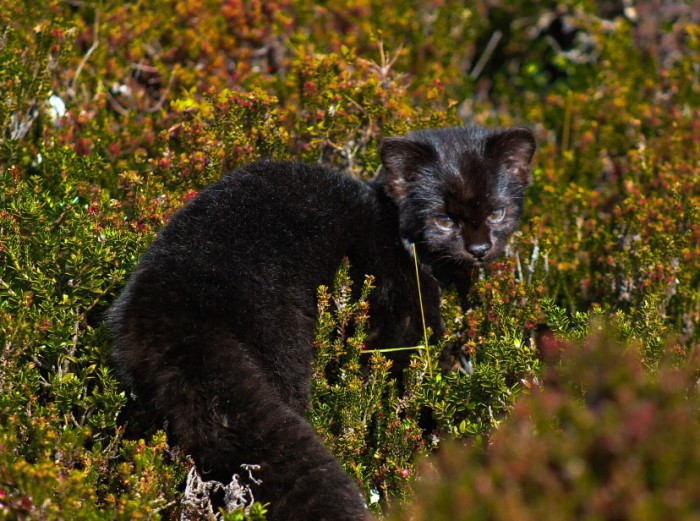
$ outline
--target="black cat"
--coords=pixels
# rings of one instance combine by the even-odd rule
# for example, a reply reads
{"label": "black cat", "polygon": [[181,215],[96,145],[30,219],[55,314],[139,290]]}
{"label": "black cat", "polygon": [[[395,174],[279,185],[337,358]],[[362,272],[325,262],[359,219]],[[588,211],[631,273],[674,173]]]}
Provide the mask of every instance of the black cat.
{"label": "black cat", "polygon": [[357,487],[316,436],[304,417],[310,402],[309,383],[318,285],[330,285],[342,259],[347,256],[357,288],[367,273],[376,276],[376,287],[370,296],[369,348],[413,345],[423,336],[410,243],[415,243],[422,272],[420,276],[426,322],[438,336],[444,331],[439,312],[440,290],[472,265],[488,261],[501,252],[508,237],[518,226],[524,190],[530,181],[530,162],[536,146],[532,133],[524,128],[497,130],[462,127],[417,131],[402,137],[384,139],[381,150],[383,169],[373,182],[365,183],[329,169],[292,162],[257,162],[234,172],[202,192],[174,215],[142,258],[123,293],[109,311],[108,322],[115,336],[114,363],[121,376],[167,420],[170,438],[193,456],[205,478],[228,482],[244,463],[262,465],[256,475],[263,483],[253,487],[256,499],[271,503],[269,520],[359,520],[369,516]]}

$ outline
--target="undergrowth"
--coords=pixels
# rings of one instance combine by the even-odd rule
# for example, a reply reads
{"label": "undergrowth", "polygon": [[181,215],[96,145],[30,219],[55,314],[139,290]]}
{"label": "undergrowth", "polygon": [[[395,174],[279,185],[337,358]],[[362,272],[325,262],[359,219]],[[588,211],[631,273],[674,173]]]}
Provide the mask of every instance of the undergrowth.
{"label": "undergrowth", "polygon": [[[0,517],[12,519],[175,519],[180,517],[182,490],[192,462],[169,443],[158,425],[139,430],[138,402],[118,384],[107,361],[111,343],[102,317],[158,228],[197,191],[237,166],[260,157],[294,158],[334,165],[353,175],[369,179],[380,167],[377,149],[381,137],[419,128],[462,124],[531,126],[538,141],[533,187],[527,192],[523,224],[503,258],[487,267],[463,299],[447,291],[442,310],[448,332],[417,351],[401,385],[390,380],[387,357],[362,350],[368,280],[359,300],[351,299],[347,276],[340,271],[335,288],[320,289],[313,425],[359,484],[375,514],[416,499],[407,516],[431,512],[435,519],[533,518],[551,504],[551,517],[648,519],[667,508],[678,518],[697,516],[697,498],[688,487],[698,459],[689,447],[697,421],[695,395],[682,390],[696,383],[692,360],[700,340],[700,18],[689,4],[624,3],[567,0],[555,3],[343,0],[335,2],[200,0],[123,3],[0,0],[0,475]],[[444,346],[455,347],[470,360],[470,371],[430,372]],[[597,347],[564,349],[580,353],[561,365],[542,353],[563,349],[556,338]],[[436,476],[415,462],[440,448]],[[642,423],[636,438],[614,414]],[[591,405],[589,398],[602,389],[613,397]],[[674,374],[685,387],[673,388]]]}

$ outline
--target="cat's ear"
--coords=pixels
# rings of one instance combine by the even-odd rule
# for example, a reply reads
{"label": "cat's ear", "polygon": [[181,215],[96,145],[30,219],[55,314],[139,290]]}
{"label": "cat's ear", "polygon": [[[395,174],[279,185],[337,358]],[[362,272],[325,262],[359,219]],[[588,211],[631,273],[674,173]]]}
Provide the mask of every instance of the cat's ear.
{"label": "cat's ear", "polygon": [[381,159],[385,170],[386,186],[389,194],[397,200],[401,200],[405,198],[418,170],[422,166],[435,161],[435,151],[431,146],[400,137],[388,137],[383,139],[380,150]]}
{"label": "cat's ear", "polygon": [[488,155],[494,158],[506,166],[509,172],[519,178],[524,185],[529,185],[532,181],[530,163],[536,149],[536,144],[534,136],[530,129],[522,127],[508,129],[493,135],[487,140],[486,147]]}

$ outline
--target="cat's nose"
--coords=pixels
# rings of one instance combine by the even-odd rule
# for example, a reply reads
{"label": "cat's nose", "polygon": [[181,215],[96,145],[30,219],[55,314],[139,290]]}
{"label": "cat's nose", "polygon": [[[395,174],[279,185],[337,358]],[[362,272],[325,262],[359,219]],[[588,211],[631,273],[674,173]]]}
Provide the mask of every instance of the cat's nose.
{"label": "cat's nose", "polygon": [[487,242],[482,242],[476,243],[471,244],[467,247],[467,251],[473,256],[477,259],[480,260],[486,255],[491,247],[491,244]]}

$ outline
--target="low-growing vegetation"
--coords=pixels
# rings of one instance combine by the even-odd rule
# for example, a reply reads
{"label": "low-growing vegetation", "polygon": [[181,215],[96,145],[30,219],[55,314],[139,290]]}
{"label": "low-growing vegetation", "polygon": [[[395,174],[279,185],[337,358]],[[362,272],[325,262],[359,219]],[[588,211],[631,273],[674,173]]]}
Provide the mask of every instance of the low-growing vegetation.
{"label": "low-growing vegetation", "polygon": [[[198,515],[181,501],[191,461],[168,443],[161,425],[152,425],[136,399],[118,383],[109,365],[110,338],[102,317],[158,228],[200,189],[238,165],[261,157],[296,158],[332,165],[367,179],[381,168],[377,148],[381,137],[419,128],[463,124],[495,126],[529,124],[538,140],[533,187],[528,190],[523,225],[504,257],[479,274],[465,299],[447,292],[444,307],[447,335],[416,348],[413,362],[400,383],[391,380],[385,355],[363,351],[363,325],[372,312],[364,301],[372,280],[352,298],[347,273],[340,269],[335,288],[320,288],[312,424],[358,483],[377,516],[394,506],[396,519],[693,519],[700,516],[693,476],[697,471],[697,365],[692,362],[700,341],[700,14],[687,2],[616,2],[569,0],[554,3],[440,0],[346,0],[312,3],[295,0],[119,2],[39,0],[33,3],[0,0],[0,499],[0,519],[175,519]],[[435,368],[446,345],[468,356],[471,370],[445,374]],[[226,519],[261,518],[260,506],[226,514]]]}

